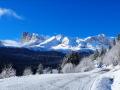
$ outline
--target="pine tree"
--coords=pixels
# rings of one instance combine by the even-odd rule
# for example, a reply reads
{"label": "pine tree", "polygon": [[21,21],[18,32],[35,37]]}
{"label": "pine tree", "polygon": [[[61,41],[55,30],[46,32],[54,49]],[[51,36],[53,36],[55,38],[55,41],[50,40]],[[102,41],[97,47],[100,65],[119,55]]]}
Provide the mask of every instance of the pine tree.
{"label": "pine tree", "polygon": [[103,45],[101,48],[100,55],[101,56],[105,55],[105,54],[107,51],[105,47],[104,49]]}
{"label": "pine tree", "polygon": [[[73,67],[78,65],[81,59],[81,57],[79,53],[77,52],[73,52],[70,54],[65,56],[64,58],[61,66],[62,72],[65,72],[69,73],[70,72],[74,72],[72,71]],[[68,68],[68,72],[67,70]]]}
{"label": "pine tree", "polygon": [[99,54],[99,52],[97,48],[93,55],[93,59],[91,60],[96,60],[98,58]]}
{"label": "pine tree", "polygon": [[72,52],[71,54],[67,54],[64,58],[62,63],[61,68],[64,67],[65,64],[70,63],[75,64],[73,65],[78,65],[81,59],[80,54],[76,52]]}
{"label": "pine tree", "polygon": [[119,42],[120,40],[120,34],[118,34],[117,39]]}
{"label": "pine tree", "polygon": [[114,39],[113,42],[113,46],[117,45],[116,44],[116,39]]}
{"label": "pine tree", "polygon": [[38,65],[37,73],[39,74],[43,74],[43,65],[41,64]]}
{"label": "pine tree", "polygon": [[8,78],[14,76],[16,76],[16,70],[14,69],[13,68],[11,64],[7,65],[9,66],[5,66],[0,75],[0,78]]}
{"label": "pine tree", "polygon": [[30,67],[26,67],[28,68],[25,68],[23,75],[25,76],[28,75],[32,75],[32,71]]}
{"label": "pine tree", "polygon": [[72,63],[69,63],[65,64],[66,65],[62,68],[62,72],[65,73],[73,73],[74,71],[74,65]]}
{"label": "pine tree", "polygon": [[68,58],[68,62],[69,62],[76,65],[79,64],[81,58],[79,53],[75,52],[74,54],[74,52],[67,57],[65,58]]}

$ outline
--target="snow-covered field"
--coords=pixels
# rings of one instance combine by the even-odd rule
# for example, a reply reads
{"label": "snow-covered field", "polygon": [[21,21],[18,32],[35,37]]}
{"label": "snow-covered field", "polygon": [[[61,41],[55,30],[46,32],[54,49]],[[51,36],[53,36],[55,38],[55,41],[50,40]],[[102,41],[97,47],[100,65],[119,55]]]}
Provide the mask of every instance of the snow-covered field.
{"label": "snow-covered field", "polygon": [[34,75],[19,77],[14,77],[3,79],[0,80],[0,90],[120,90],[120,69],[118,68],[108,71],[105,69],[96,69],[92,71],[83,73],[59,74],[50,74],[38,75]]}

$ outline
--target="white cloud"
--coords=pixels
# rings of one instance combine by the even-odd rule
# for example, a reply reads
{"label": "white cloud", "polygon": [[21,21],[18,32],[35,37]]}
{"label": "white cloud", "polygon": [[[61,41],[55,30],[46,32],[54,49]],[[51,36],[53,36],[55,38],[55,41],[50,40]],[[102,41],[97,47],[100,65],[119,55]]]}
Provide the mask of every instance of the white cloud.
{"label": "white cloud", "polygon": [[17,14],[14,10],[5,8],[0,8],[0,18],[4,16],[10,16],[20,20],[24,19],[23,18]]}

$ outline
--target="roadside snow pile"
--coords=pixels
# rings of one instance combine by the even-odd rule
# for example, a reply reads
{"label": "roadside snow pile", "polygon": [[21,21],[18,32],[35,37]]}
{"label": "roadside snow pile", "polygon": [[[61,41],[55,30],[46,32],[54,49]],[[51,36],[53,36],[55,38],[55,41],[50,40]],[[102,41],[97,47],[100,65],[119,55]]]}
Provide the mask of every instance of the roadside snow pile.
{"label": "roadside snow pile", "polygon": [[111,90],[111,86],[113,82],[113,79],[108,77],[103,77],[101,78],[96,80],[94,86],[93,84],[92,90]]}
{"label": "roadside snow pile", "polygon": [[120,90],[120,70],[118,71],[117,71],[113,74],[115,75],[114,78],[114,82],[112,86],[112,90]]}
{"label": "roadside snow pile", "polygon": [[[119,65],[115,67],[112,67],[111,71],[108,72],[102,75],[98,78],[96,79],[91,90],[120,90],[120,66]],[[110,69],[108,66],[107,69],[104,70]]]}

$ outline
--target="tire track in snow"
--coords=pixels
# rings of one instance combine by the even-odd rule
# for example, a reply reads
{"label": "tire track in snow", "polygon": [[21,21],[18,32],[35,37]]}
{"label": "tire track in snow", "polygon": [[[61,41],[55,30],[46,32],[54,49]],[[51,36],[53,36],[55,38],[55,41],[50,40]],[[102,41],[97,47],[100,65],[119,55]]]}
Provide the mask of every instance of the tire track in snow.
{"label": "tire track in snow", "polygon": [[[81,81],[87,78],[88,78],[86,84],[85,82],[82,88],[80,87],[78,87],[78,90],[87,90],[91,90],[91,88],[93,84],[97,77],[98,77],[102,74],[106,72],[104,71],[101,72],[97,73],[92,73],[92,75],[90,75],[78,76],[73,79],[68,81],[64,83],[63,84],[63,85],[58,86],[53,83],[49,85],[55,86],[55,87],[60,89],[61,90],[66,90],[65,87],[69,86],[69,84],[71,84],[77,81],[81,82],[79,81],[83,82]],[[63,79],[62,79],[59,81],[54,83],[62,82],[60,81],[64,80],[65,82],[65,78]],[[70,89],[66,89],[68,90]],[[94,76],[94,74],[95,74],[95,75]],[[68,79],[68,78],[67,77],[67,79]],[[86,85],[87,85],[87,86],[86,87]],[[88,88],[89,88],[90,89],[88,89]],[[57,88],[57,90],[58,90],[58,89]]]}
{"label": "tire track in snow", "polygon": [[[60,90],[64,90],[67,86],[68,88],[69,84],[76,83],[76,82],[80,83],[81,82],[82,84],[82,80],[88,78],[88,80],[85,85],[87,85],[92,81],[91,78],[94,78],[88,75],[84,75],[86,76],[79,76],[75,78],[64,83],[63,84],[63,85],[58,86],[54,84],[55,83],[57,82],[51,83],[53,84],[49,83],[49,85],[54,86],[55,86],[57,90],[59,89]],[[83,84],[83,89],[81,89],[81,87],[78,87],[78,90],[87,90],[89,89],[84,89],[85,88]],[[63,79],[61,80],[56,83],[60,82],[62,82],[64,80],[65,82],[65,79]],[[94,77],[96,77],[95,75]],[[47,84],[48,84],[48,83],[47,82]],[[55,89],[55,88],[54,87],[54,89]],[[68,90],[68,89],[67,88],[67,90]]]}

